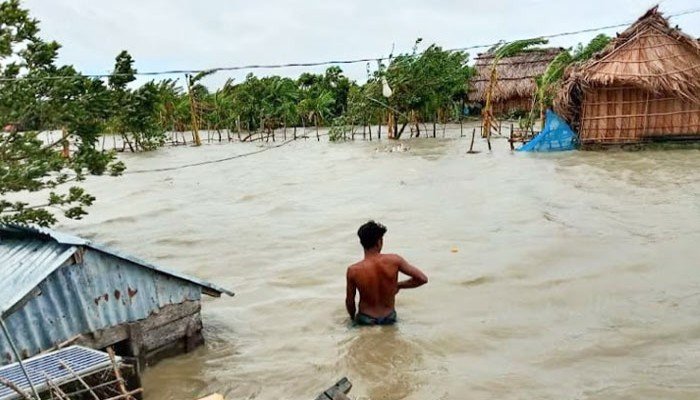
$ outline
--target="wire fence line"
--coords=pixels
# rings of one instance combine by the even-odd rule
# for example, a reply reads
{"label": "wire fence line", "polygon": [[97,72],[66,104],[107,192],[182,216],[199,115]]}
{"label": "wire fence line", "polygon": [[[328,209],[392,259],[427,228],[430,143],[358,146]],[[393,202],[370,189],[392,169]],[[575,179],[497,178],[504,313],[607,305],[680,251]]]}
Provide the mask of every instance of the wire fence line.
{"label": "wire fence line", "polygon": [[[316,62],[299,62],[275,64],[251,64],[247,65],[215,67],[204,69],[191,68],[162,70],[138,72],[132,75],[141,76],[156,76],[190,74],[232,71],[266,69],[277,69],[301,67],[309,67],[352,64],[387,61],[392,59],[391,55],[390,56],[370,57],[353,59],[320,61]],[[630,21],[622,23],[592,28],[535,36],[529,39],[539,38],[549,39],[606,30],[628,26],[635,21]],[[122,74],[104,73],[102,74],[85,74],[78,76],[54,76],[31,78],[24,77],[0,78],[0,82],[14,81],[25,79],[38,80],[36,81],[47,80],[78,79],[82,77],[95,78],[103,78],[119,76],[129,76],[133,74]],[[459,52],[493,47],[505,42],[503,41],[487,44],[471,45],[457,48],[447,49],[448,52]],[[695,8],[667,15],[668,19],[700,13],[700,8]],[[423,53],[418,51],[417,56]]]}

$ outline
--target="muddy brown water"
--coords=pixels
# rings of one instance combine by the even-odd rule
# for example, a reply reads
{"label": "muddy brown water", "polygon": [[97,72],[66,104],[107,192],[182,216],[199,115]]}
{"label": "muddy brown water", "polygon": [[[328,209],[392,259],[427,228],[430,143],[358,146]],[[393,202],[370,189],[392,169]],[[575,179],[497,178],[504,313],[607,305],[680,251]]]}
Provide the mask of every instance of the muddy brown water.
{"label": "muddy brown water", "polygon": [[[164,361],[145,371],[144,382],[147,400],[188,399],[216,391],[231,399],[309,399],[344,375],[355,384],[351,394],[361,399],[698,399],[700,393],[700,150],[617,153],[511,154],[503,140],[495,142],[493,153],[465,154],[466,140],[417,139],[402,142],[361,142],[334,144],[302,141],[246,158],[180,170],[90,179],[85,186],[99,199],[84,221],[63,223],[59,227],[235,290],[235,298],[206,299],[203,306],[206,345],[191,353]],[[355,232],[360,224],[371,217],[388,225],[385,250],[402,254],[431,277],[427,287],[400,293],[396,304],[400,322],[396,327],[350,328],[343,306],[345,266],[362,256]],[[221,158],[258,149],[258,144],[211,145],[200,147],[166,148],[153,153],[123,156],[131,171],[159,168]]]}

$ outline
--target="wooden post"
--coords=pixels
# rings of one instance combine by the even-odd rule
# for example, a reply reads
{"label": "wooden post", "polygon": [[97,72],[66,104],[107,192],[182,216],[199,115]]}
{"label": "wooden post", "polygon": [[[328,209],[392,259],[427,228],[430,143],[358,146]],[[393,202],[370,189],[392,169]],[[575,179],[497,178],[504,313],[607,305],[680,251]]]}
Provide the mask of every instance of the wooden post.
{"label": "wooden post", "polygon": [[369,123],[368,124],[369,140],[372,141],[372,137],[371,122]]}
{"label": "wooden post", "polygon": [[475,136],[476,128],[473,128],[472,136],[471,141],[470,147],[468,151],[469,154],[475,153],[473,149],[474,142]]}
{"label": "wooden post", "polygon": [[514,144],[513,127],[513,123],[511,123],[510,126],[510,139],[509,139],[511,150],[512,152],[514,149]]}
{"label": "wooden post", "polygon": [[377,140],[380,140],[381,138],[381,130],[383,122],[383,120],[381,117],[380,119],[377,132]]}
{"label": "wooden post", "polygon": [[393,111],[392,113],[391,110],[388,114],[388,120],[387,118],[388,126],[388,139],[392,139],[396,138],[396,128]]}

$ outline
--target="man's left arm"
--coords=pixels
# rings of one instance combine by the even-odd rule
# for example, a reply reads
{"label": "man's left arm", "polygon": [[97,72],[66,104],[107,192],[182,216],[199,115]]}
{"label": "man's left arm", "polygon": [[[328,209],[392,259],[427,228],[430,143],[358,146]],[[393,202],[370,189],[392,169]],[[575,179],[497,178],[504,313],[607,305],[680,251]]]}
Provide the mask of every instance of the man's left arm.
{"label": "man's left arm", "polygon": [[356,292],[356,286],[350,270],[348,269],[346,277],[347,281],[346,300],[346,308],[351,320],[354,320],[356,312],[355,296]]}

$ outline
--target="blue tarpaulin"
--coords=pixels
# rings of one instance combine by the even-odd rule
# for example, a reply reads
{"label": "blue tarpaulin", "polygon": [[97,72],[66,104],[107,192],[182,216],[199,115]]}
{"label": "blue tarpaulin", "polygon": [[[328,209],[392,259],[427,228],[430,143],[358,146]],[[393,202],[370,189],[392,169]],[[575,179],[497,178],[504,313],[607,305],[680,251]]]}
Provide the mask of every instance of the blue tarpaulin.
{"label": "blue tarpaulin", "polygon": [[532,152],[545,152],[568,151],[576,149],[578,138],[576,134],[563,119],[551,110],[547,110],[544,129],[530,141],[517,150],[519,151]]}

